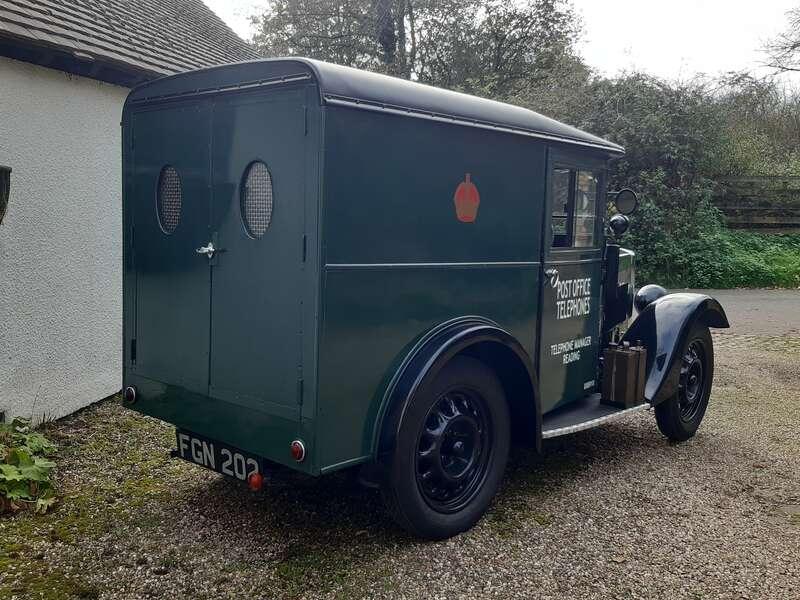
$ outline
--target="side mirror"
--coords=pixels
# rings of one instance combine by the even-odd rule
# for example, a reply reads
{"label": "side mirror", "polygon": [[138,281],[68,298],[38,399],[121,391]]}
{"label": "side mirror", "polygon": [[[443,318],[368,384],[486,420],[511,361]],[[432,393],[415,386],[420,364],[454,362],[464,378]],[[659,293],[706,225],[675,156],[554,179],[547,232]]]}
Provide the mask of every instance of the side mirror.
{"label": "side mirror", "polygon": [[0,165],[0,222],[1,224],[5,215],[8,203],[8,199],[10,194],[10,175],[12,168]]}
{"label": "side mirror", "polygon": [[629,215],[634,213],[638,206],[638,198],[635,192],[628,188],[624,188],[616,192],[609,192],[608,196],[613,198],[614,205],[618,213],[622,215]]}
{"label": "side mirror", "polygon": [[628,229],[630,225],[630,221],[627,216],[620,214],[616,214],[609,219],[608,226],[615,238],[617,238],[624,234]]}

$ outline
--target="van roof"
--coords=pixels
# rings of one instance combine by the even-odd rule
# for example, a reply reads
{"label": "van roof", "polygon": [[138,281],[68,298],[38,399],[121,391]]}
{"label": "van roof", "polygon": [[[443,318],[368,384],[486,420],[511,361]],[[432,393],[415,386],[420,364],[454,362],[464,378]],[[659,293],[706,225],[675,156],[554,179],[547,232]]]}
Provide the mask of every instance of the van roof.
{"label": "van roof", "polygon": [[625,152],[621,146],[525,108],[389,76],[305,58],[278,58],[243,62],[197,70],[167,77],[146,83],[134,89],[129,96],[126,105],[196,95],[212,94],[230,90],[239,90],[313,78],[318,85],[321,103],[396,114],[481,128],[497,130],[597,149],[612,155],[620,155]]}

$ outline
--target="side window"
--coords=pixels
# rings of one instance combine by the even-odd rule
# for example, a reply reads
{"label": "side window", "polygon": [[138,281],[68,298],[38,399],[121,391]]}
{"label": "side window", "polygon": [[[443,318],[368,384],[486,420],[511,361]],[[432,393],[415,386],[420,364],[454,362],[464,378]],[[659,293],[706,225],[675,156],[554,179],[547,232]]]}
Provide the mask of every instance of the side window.
{"label": "side window", "polygon": [[557,168],[553,170],[552,185],[552,195],[553,199],[551,221],[553,247],[562,248],[580,248],[596,246],[596,226],[598,195],[598,174],[591,171],[563,168]]}
{"label": "side window", "polygon": [[574,247],[591,247],[595,245],[595,223],[597,206],[598,183],[596,174],[588,171],[578,171],[577,178],[574,223]]}
{"label": "side window", "polygon": [[572,182],[573,171],[566,169],[555,169],[553,176],[553,201],[551,225],[553,232],[553,247],[569,247],[571,243],[572,233],[571,207],[573,203]]}

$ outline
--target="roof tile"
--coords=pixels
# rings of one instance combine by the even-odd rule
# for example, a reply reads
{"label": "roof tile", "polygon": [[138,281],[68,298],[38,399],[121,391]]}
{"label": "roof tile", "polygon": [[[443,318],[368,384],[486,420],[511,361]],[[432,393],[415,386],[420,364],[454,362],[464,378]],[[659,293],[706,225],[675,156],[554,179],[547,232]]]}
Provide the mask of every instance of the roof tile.
{"label": "roof tile", "polygon": [[197,68],[258,58],[256,51],[235,34],[223,21],[200,0],[0,0],[0,37],[9,37],[35,44],[49,46],[75,54],[88,55],[97,60],[107,60],[127,68],[156,75],[177,73]]}

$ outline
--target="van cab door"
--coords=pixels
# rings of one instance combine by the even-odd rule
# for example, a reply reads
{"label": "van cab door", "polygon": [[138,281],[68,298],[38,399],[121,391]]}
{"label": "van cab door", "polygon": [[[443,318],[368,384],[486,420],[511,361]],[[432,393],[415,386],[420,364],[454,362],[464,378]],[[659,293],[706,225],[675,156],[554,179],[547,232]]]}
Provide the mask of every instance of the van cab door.
{"label": "van cab door", "polygon": [[545,204],[541,286],[540,341],[538,366],[543,413],[574,401],[595,391],[598,383],[598,363],[602,266],[604,193],[605,189],[604,162],[551,152],[548,168],[548,190]]}

